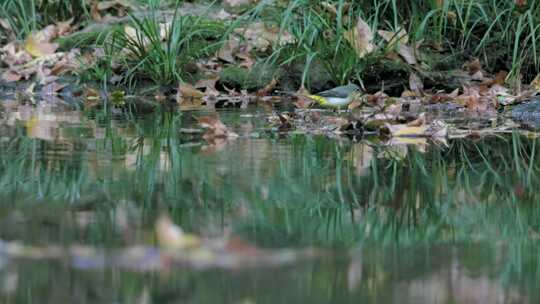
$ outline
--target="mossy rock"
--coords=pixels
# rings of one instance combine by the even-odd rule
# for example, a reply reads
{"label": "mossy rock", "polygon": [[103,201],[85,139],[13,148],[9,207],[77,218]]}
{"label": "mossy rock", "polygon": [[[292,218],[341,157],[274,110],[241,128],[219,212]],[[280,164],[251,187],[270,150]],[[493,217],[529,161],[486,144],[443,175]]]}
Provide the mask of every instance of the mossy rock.
{"label": "mossy rock", "polygon": [[280,73],[278,68],[272,65],[264,63],[257,63],[249,70],[245,68],[235,66],[224,68],[219,75],[221,84],[229,88],[245,89],[249,91],[257,90],[262,88],[272,81],[273,78],[280,79]]}
{"label": "mossy rock", "polygon": [[237,1],[239,0],[232,1],[228,0],[230,1],[223,1],[223,8],[229,13],[235,14],[239,14],[243,13],[252,8],[260,1],[256,0],[245,0]]}

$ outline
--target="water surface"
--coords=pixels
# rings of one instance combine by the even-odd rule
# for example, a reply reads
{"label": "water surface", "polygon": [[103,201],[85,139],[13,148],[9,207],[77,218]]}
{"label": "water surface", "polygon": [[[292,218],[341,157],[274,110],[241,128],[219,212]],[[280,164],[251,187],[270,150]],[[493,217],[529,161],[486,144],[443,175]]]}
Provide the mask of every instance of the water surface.
{"label": "water surface", "polygon": [[[222,121],[240,136],[236,139],[205,141],[197,130],[196,117],[210,114],[206,112],[157,111],[146,115],[80,109],[66,104],[23,105],[5,100],[0,115],[0,249],[7,248],[0,257],[0,298],[3,303],[537,303],[540,299],[539,212],[536,187],[540,187],[537,140],[514,135],[470,140],[450,140],[447,145],[416,139],[413,144],[388,144],[376,138],[356,138],[277,132],[266,121],[272,110],[255,108],[219,111]],[[312,248],[319,254],[280,264],[228,268],[163,264],[148,268],[123,262],[121,257],[114,258],[127,247],[157,248],[154,230],[155,219],[164,211],[185,230],[208,239],[238,238],[267,250]],[[98,257],[78,252],[65,258],[40,258],[5,244],[22,244],[36,248],[94,248],[102,254]]]}

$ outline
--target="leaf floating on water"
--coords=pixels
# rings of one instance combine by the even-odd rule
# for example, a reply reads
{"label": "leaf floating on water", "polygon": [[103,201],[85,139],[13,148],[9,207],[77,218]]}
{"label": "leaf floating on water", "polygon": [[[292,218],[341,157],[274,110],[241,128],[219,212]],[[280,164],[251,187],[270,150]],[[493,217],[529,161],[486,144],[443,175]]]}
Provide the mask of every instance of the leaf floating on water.
{"label": "leaf floating on water", "polygon": [[374,36],[372,31],[369,25],[363,19],[359,17],[357,24],[354,28],[344,33],[344,37],[355,50],[359,58],[363,58],[370,53],[375,49],[373,42]]}

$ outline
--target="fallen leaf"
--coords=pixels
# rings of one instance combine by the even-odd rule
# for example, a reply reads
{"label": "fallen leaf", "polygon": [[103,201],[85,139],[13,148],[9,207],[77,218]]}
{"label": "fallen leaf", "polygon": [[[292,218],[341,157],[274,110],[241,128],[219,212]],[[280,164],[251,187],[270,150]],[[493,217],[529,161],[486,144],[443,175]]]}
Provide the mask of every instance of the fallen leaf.
{"label": "fallen leaf", "polygon": [[479,58],[475,58],[471,61],[467,62],[464,64],[463,65],[463,70],[467,71],[468,73],[472,75],[482,70],[481,62],[480,62]]}
{"label": "fallen leaf", "polygon": [[295,96],[297,100],[294,103],[294,104],[296,108],[305,109],[310,107],[314,103],[313,99],[309,98],[310,92],[303,86],[301,86],[298,90],[298,91],[294,93],[294,98]]}
{"label": "fallen leaf", "polygon": [[408,43],[409,39],[408,35],[405,29],[401,27],[398,32],[394,32],[382,30],[377,31],[377,32],[389,45],[406,44]]}
{"label": "fallen leaf", "polygon": [[504,85],[506,81],[507,75],[508,77],[508,72],[503,70],[497,73],[495,79],[493,80],[493,84]]}
{"label": "fallen leaf", "polygon": [[430,97],[430,102],[433,103],[437,103],[451,101],[457,98],[459,94],[459,89],[455,89],[454,91],[449,94],[448,94],[443,91],[438,92],[431,96]]}
{"label": "fallen leaf", "polygon": [[418,127],[422,126],[426,124],[426,115],[425,113],[421,113],[418,117],[418,118],[408,123],[407,122],[407,126],[412,127]]}
{"label": "fallen leaf", "polygon": [[7,82],[14,82],[18,81],[22,79],[22,75],[10,70],[6,70],[2,75],[2,79]]}
{"label": "fallen leaf", "polygon": [[61,91],[65,86],[66,88],[66,84],[59,84],[56,82],[52,82],[42,87],[41,92],[41,96],[50,96],[57,95],[59,91]]}
{"label": "fallen leaf", "polygon": [[274,90],[278,83],[276,79],[274,78],[273,78],[270,83],[269,83],[263,88],[258,91],[257,91],[256,95],[259,96],[266,96],[268,95]]}
{"label": "fallen leaf", "polygon": [[472,80],[481,81],[485,80],[485,78],[483,73],[480,69],[480,71],[478,71],[471,76],[471,78]]}
{"label": "fallen leaf", "polygon": [[323,2],[320,2],[321,7],[329,13],[333,15],[333,16],[337,16],[338,12],[337,9],[334,4],[330,3],[326,1],[321,1]]}
{"label": "fallen leaf", "polygon": [[218,51],[216,55],[220,59],[228,63],[235,63],[234,53],[236,52],[240,45],[240,40],[234,37],[231,37],[230,39],[226,41]]}
{"label": "fallen leaf", "polygon": [[397,51],[400,56],[410,65],[415,65],[417,64],[417,60],[415,56],[413,48],[407,45],[403,44],[399,44],[398,47]]}
{"label": "fallen leaf", "polygon": [[219,95],[219,91],[215,88],[216,84],[219,79],[219,76],[215,75],[214,75],[205,79],[201,79],[193,86],[197,89],[205,89],[204,94],[204,95],[208,96],[210,95],[214,96],[218,96]]}
{"label": "fallen leaf", "polygon": [[32,56],[36,58],[42,57],[54,54],[58,48],[58,44],[54,43],[49,43],[48,41],[40,40],[33,34],[30,34],[25,41],[24,46],[25,50]]}
{"label": "fallen leaf", "polygon": [[372,31],[370,27],[363,19],[359,17],[356,26],[352,29],[344,33],[344,37],[355,50],[359,59],[364,57],[373,51],[375,47],[373,43],[374,36]]}
{"label": "fallen leaf", "polygon": [[294,43],[295,39],[289,32],[280,30],[280,27],[266,25],[264,22],[254,22],[244,27],[236,28],[235,33],[242,35],[245,39],[248,45],[253,48],[259,51],[264,52],[266,51],[274,45],[278,45],[282,46],[288,44]]}
{"label": "fallen leaf", "polygon": [[279,121],[280,121],[280,125],[278,126],[278,130],[281,131],[288,131],[294,128],[291,117],[286,113],[278,113]]}

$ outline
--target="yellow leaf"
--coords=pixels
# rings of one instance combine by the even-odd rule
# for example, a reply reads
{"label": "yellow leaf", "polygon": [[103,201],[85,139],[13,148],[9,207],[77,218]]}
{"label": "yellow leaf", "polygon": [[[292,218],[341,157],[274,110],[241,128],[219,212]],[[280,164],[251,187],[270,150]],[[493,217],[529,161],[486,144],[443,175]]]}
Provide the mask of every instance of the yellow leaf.
{"label": "yellow leaf", "polygon": [[30,34],[25,41],[24,45],[24,49],[32,56],[36,58],[42,57],[54,54],[57,48],[58,48],[58,44],[54,43],[50,43],[46,41],[40,40],[34,34]]}

